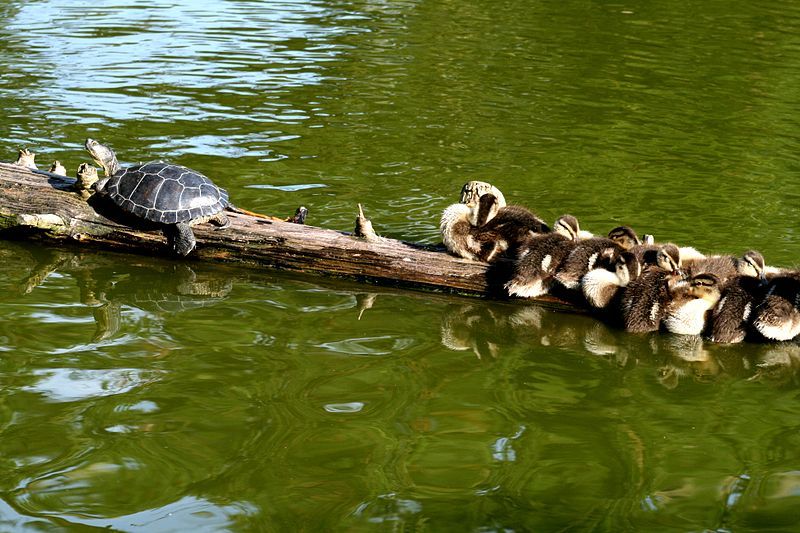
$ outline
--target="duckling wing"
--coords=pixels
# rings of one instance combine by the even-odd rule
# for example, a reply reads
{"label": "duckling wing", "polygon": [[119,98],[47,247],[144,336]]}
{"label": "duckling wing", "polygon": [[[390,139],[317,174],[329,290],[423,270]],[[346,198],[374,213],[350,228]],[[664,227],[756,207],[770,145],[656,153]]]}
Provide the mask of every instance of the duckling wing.
{"label": "duckling wing", "polygon": [[628,332],[649,332],[658,330],[665,312],[665,306],[670,297],[667,281],[668,273],[660,269],[650,269],[623,289],[623,293],[620,305],[620,309],[623,325]]}

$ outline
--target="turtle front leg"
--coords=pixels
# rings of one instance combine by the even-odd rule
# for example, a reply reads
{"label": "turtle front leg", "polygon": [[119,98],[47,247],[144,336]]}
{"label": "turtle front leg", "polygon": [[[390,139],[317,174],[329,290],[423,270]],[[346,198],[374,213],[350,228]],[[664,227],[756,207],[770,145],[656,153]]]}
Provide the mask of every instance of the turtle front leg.
{"label": "turtle front leg", "polygon": [[188,223],[179,223],[177,224],[164,226],[163,231],[167,239],[168,243],[175,253],[182,256],[188,255],[196,247],[196,241],[192,229]]}

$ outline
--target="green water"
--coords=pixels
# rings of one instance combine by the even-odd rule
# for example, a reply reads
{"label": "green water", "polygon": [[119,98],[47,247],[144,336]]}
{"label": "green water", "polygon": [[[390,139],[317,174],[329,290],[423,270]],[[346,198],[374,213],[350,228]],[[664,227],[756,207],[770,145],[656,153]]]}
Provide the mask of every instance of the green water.
{"label": "green water", "polygon": [[[316,277],[0,241],[0,530],[241,531],[607,531],[800,531],[799,345],[724,346],[668,335],[632,336],[589,318],[518,303],[395,290]],[[626,222],[641,232],[720,253],[757,248],[776,266],[797,265],[800,186],[800,10],[791,3],[426,0],[281,2],[158,0],[113,1],[13,0],[0,4],[0,149],[10,161],[20,145],[36,150],[41,167],[58,158],[72,171],[87,158],[81,147],[87,135],[111,144],[126,163],[166,158],[210,175],[243,207],[285,216],[304,203],[311,224],[349,231],[360,201],[382,235],[436,243],[438,215],[468,179],[492,180],[511,201],[530,206],[548,220],[569,211],[596,233]]]}

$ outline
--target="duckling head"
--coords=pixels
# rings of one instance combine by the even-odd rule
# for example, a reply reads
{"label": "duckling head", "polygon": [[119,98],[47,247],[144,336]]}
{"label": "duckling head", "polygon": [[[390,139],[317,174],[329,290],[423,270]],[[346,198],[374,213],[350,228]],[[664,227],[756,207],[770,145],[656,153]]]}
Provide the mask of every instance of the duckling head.
{"label": "duckling head", "polygon": [[655,244],[655,239],[653,235],[651,234],[644,234],[644,235],[641,240],[643,245],[650,246]]}
{"label": "duckling head", "polygon": [[642,244],[634,230],[627,226],[620,226],[611,230],[608,234],[609,239],[615,242],[625,250],[631,250],[634,246]]}
{"label": "duckling head", "polygon": [[659,248],[657,253],[656,262],[659,267],[676,275],[682,274],[681,269],[681,258],[680,251],[676,245],[672,244],[665,244]]}
{"label": "duckling head", "polygon": [[711,273],[702,273],[692,277],[689,281],[688,294],[696,298],[703,299],[715,304],[719,300],[721,293],[720,281],[718,277]]}
{"label": "duckling head", "polygon": [[625,287],[632,281],[638,278],[642,270],[642,265],[638,257],[632,252],[625,251],[618,254],[614,264],[615,272],[620,282],[620,286]]}
{"label": "duckling head", "polygon": [[500,208],[500,203],[498,198],[494,194],[486,193],[481,196],[476,204],[473,203],[470,214],[470,224],[475,227],[479,227],[482,226],[496,215]]}
{"label": "duckling head", "polygon": [[556,220],[553,228],[553,232],[561,234],[568,238],[570,240],[576,240],[580,231],[579,224],[577,218],[571,215],[563,215]]}
{"label": "duckling head", "polygon": [[737,270],[740,275],[760,278],[762,282],[766,282],[765,271],[765,263],[763,255],[754,249],[746,252],[737,262]]}

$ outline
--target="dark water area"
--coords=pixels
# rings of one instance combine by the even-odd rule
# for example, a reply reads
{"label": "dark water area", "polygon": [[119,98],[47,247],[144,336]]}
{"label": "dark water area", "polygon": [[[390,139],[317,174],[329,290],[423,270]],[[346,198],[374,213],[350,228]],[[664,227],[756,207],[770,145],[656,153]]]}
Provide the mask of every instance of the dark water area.
{"label": "dark water area", "polygon": [[[394,289],[316,277],[0,240],[0,530],[239,531],[585,531],[797,531],[800,527],[799,346],[793,343],[719,346],[691,336],[625,334],[590,317],[528,304]],[[530,206],[549,221],[568,211],[598,234],[620,224],[708,252],[738,253],[756,247],[773,266],[799,265],[800,11],[791,3],[658,2],[369,1],[257,2],[243,0],[94,2],[35,0],[0,4],[0,147],[9,162],[21,145],[36,151],[40,168],[59,158],[71,172],[88,158],[81,145],[87,136],[109,143],[125,163],[162,159],[196,168],[227,189],[238,206],[282,216],[305,204],[313,225],[349,231],[360,201],[383,236],[438,243],[438,217],[467,180],[491,180],[512,202]]]}

